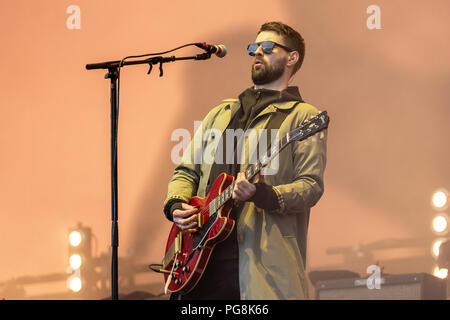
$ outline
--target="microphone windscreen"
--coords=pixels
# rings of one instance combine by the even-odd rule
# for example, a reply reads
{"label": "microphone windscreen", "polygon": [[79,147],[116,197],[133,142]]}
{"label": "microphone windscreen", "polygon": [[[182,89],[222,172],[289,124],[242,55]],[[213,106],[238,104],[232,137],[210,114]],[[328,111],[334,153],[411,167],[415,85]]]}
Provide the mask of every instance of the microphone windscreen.
{"label": "microphone windscreen", "polygon": [[221,58],[223,58],[227,53],[227,49],[225,45],[221,44],[219,45],[217,45],[217,46],[219,50],[217,50],[216,55]]}

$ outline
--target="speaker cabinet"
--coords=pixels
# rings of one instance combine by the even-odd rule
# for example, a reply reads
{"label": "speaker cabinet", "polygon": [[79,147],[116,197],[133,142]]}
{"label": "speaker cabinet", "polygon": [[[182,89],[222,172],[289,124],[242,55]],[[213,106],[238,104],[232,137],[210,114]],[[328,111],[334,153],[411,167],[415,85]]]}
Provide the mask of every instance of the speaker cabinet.
{"label": "speaker cabinet", "polygon": [[379,282],[379,289],[367,284],[367,279],[363,278],[343,279],[318,281],[315,286],[315,299],[318,300],[446,300],[446,281],[425,273],[418,273],[416,274],[390,275],[382,275]]}

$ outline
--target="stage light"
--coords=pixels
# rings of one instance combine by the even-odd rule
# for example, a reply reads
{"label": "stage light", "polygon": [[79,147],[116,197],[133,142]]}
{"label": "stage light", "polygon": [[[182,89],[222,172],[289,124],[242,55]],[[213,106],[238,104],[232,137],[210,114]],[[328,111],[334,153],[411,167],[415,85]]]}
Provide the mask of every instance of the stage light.
{"label": "stage light", "polygon": [[82,264],[82,259],[80,255],[78,254],[72,254],[69,259],[70,265],[72,268],[73,269],[79,269]]}
{"label": "stage light", "polygon": [[442,210],[446,208],[448,204],[448,200],[449,196],[448,191],[444,189],[438,189],[432,196],[432,205],[434,208],[438,210]]}
{"label": "stage light", "polygon": [[74,292],[79,292],[82,288],[82,282],[80,278],[78,277],[74,277],[72,278],[71,278],[68,285],[70,290],[72,290]]}
{"label": "stage light", "polygon": [[80,232],[78,231],[72,231],[69,235],[69,242],[71,246],[76,247],[80,244],[82,240],[82,236]]}
{"label": "stage light", "polygon": [[74,292],[82,295],[86,294],[87,290],[89,291],[92,284],[90,280],[90,273],[93,267],[92,244],[92,236],[90,228],[78,223],[76,227],[70,228],[68,231],[68,243],[69,271],[70,275],[67,280],[67,287]]}
{"label": "stage light", "polygon": [[446,268],[440,268],[437,266],[436,266],[433,271],[433,275],[441,279],[446,279],[448,276],[448,269]]}
{"label": "stage light", "polygon": [[432,245],[431,252],[433,257],[436,258],[440,255],[439,254],[440,245],[447,239],[443,238],[439,238],[435,240]]}
{"label": "stage light", "polygon": [[70,229],[68,235],[69,233],[68,241],[69,239],[69,258],[73,254],[78,254],[86,259],[90,259],[92,255],[91,248],[92,244],[92,240],[91,229],[82,225],[81,223],[78,223],[76,227]]}
{"label": "stage light", "polygon": [[440,214],[436,216],[435,216],[432,221],[432,228],[435,233],[439,235],[446,234],[448,231],[448,216],[445,214]]}

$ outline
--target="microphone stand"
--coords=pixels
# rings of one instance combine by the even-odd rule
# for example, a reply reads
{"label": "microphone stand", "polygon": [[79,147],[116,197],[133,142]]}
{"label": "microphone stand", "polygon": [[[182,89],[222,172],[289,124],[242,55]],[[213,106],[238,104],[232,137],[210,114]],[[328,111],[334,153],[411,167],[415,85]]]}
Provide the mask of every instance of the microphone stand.
{"label": "microphone stand", "polygon": [[118,126],[117,81],[119,77],[119,68],[130,65],[149,64],[150,68],[147,74],[150,74],[154,64],[160,63],[160,77],[164,76],[162,67],[163,63],[171,62],[179,60],[205,60],[210,58],[212,52],[204,52],[206,53],[185,57],[165,57],[159,56],[140,60],[128,61],[123,61],[119,60],[88,64],[85,66],[87,70],[105,69],[109,72],[105,75],[105,79],[110,79],[110,87],[111,143],[111,216],[112,223],[111,228],[111,247],[112,251],[111,262],[111,300],[118,300],[118,248],[119,244],[118,225],[118,197],[117,158],[117,130]]}

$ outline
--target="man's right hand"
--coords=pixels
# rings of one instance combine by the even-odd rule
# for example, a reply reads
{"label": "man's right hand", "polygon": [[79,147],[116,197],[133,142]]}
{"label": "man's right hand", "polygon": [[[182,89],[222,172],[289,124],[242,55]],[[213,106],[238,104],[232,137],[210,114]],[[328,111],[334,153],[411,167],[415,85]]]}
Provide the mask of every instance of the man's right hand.
{"label": "man's right hand", "polygon": [[194,214],[198,209],[198,207],[194,207],[188,204],[184,203],[182,203],[182,209],[178,209],[173,211],[173,221],[177,227],[184,231],[184,230],[188,230],[188,232],[194,232],[197,225],[197,217],[196,213],[194,216]]}

